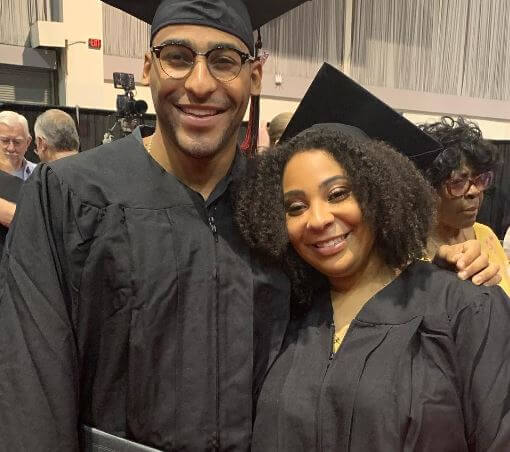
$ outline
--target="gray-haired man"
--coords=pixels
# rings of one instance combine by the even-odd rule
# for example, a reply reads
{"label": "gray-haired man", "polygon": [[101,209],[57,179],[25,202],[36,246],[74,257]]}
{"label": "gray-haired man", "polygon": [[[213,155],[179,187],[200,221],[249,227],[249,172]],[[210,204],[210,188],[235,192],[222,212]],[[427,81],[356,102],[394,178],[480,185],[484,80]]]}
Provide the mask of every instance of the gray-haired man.
{"label": "gray-haired man", "polygon": [[36,152],[42,162],[48,162],[72,155],[77,154],[80,145],[78,133],[74,121],[70,115],[63,111],[58,109],[50,109],[39,115],[35,123],[34,128]]}
{"label": "gray-haired man", "polygon": [[2,111],[0,114],[0,170],[8,173],[25,180],[29,177],[36,165],[36,164],[25,159],[25,155],[32,140],[29,130],[27,121],[25,117],[13,111]]}

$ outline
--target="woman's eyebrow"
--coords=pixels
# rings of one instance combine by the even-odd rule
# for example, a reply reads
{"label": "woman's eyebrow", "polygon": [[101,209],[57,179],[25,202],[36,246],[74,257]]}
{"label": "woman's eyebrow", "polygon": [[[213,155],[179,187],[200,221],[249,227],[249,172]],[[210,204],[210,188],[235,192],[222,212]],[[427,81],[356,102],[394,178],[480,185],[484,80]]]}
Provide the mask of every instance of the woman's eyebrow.
{"label": "woman's eyebrow", "polygon": [[289,191],[284,193],[284,198],[286,198],[296,196],[302,196],[304,195],[304,191],[300,190],[291,190]]}
{"label": "woman's eyebrow", "polygon": [[[322,189],[326,187],[332,183],[332,182],[341,181],[347,181],[350,179],[346,176],[341,175],[337,175],[329,178],[320,183],[319,187]],[[287,192],[283,193],[285,198],[293,196],[301,196],[305,195],[303,190],[299,190],[295,189],[297,190],[291,190]]]}

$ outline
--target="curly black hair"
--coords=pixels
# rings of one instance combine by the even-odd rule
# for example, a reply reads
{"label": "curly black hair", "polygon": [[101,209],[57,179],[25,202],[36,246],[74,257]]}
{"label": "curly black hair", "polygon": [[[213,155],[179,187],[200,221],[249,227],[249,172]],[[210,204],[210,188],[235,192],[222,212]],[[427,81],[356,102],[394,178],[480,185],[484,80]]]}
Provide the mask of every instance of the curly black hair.
{"label": "curly black hair", "polygon": [[284,168],[291,157],[297,153],[313,149],[323,150],[331,154],[344,169],[349,177],[353,194],[360,205],[364,220],[368,223],[375,235],[374,245],[384,262],[393,269],[401,269],[412,261],[424,256],[428,234],[434,222],[436,200],[434,191],[411,161],[384,143],[372,140],[362,140],[345,135],[339,132],[325,129],[313,129],[252,159],[246,178],[238,189],[234,203],[236,220],[242,235],[251,248],[284,268],[291,280],[294,301],[306,305],[310,303],[314,292],[321,287],[327,287],[327,280],[299,257],[290,244],[287,233],[282,186]]}
{"label": "curly black hair", "polygon": [[477,173],[481,173],[486,171],[495,170],[499,164],[500,158],[497,147],[482,137],[482,132],[477,124],[461,116],[456,119],[449,116],[443,116],[439,122],[427,124],[423,124],[419,126],[422,130],[436,139],[443,145],[444,149],[436,158],[430,167],[426,169],[425,176],[436,189],[440,187],[443,182],[448,179],[453,171],[458,169],[465,163]]}

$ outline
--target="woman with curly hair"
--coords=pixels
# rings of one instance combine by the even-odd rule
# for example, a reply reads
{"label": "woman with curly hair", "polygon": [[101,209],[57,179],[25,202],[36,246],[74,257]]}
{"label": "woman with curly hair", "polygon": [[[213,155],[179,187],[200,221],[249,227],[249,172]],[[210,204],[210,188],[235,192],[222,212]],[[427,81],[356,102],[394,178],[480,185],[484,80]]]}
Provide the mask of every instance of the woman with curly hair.
{"label": "woman with curly hair", "polygon": [[454,274],[423,260],[428,234],[435,220],[435,202],[433,190],[410,161],[385,144],[360,137],[361,131],[353,136],[351,127],[315,126],[257,159],[237,197],[236,216],[241,232],[251,247],[286,270],[292,283],[292,316],[279,356],[268,373],[258,397],[252,451],[422,451],[505,450],[510,441],[508,389],[510,385],[510,306],[498,288],[479,287],[459,280]]}
{"label": "woman with curly hair", "polygon": [[428,248],[431,255],[435,254],[439,246],[446,244],[450,245],[476,239],[481,243],[482,251],[489,255],[489,261],[500,265],[502,279],[500,285],[510,296],[510,267],[504,251],[497,237],[490,227],[476,222],[476,218],[483,201],[484,191],[491,186],[499,160],[497,148],[489,142],[483,139],[481,131],[477,124],[462,117],[455,119],[445,116],[438,122],[421,126],[422,130],[432,136],[443,145],[444,149],[436,158],[425,174],[439,195],[438,214],[438,222],[432,233]]}

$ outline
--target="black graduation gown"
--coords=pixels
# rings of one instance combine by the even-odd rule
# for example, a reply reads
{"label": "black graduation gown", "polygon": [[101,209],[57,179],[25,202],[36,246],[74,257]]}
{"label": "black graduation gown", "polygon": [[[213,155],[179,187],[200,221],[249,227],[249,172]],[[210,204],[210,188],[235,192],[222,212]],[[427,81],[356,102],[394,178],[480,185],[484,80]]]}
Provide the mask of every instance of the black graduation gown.
{"label": "black graduation gown", "polygon": [[412,265],[366,304],[351,325],[338,352],[332,356],[333,315],[329,294],[322,294],[305,316],[291,323],[282,351],[266,377],[258,402],[253,438],[253,451],[295,451],[413,452],[510,451],[510,301],[500,288],[480,288],[457,279],[456,275],[420,261]]}
{"label": "black graduation gown", "polygon": [[[0,170],[0,197],[16,204],[23,182],[20,178],[19,178]],[[6,238],[9,228],[6,227],[0,224],[0,256],[1,256]]]}
{"label": "black graduation gown", "polygon": [[280,270],[267,267],[252,257],[232,224],[231,183],[242,176],[245,160],[238,154],[229,174],[218,185],[207,201],[159,167],[133,135],[121,140],[38,168],[26,183],[12,231],[6,244],[0,292],[0,449],[12,451],[73,451],[78,449],[78,425],[82,423],[164,450],[248,450],[251,437],[253,408],[252,391],[281,346],[288,319],[289,283]]}

